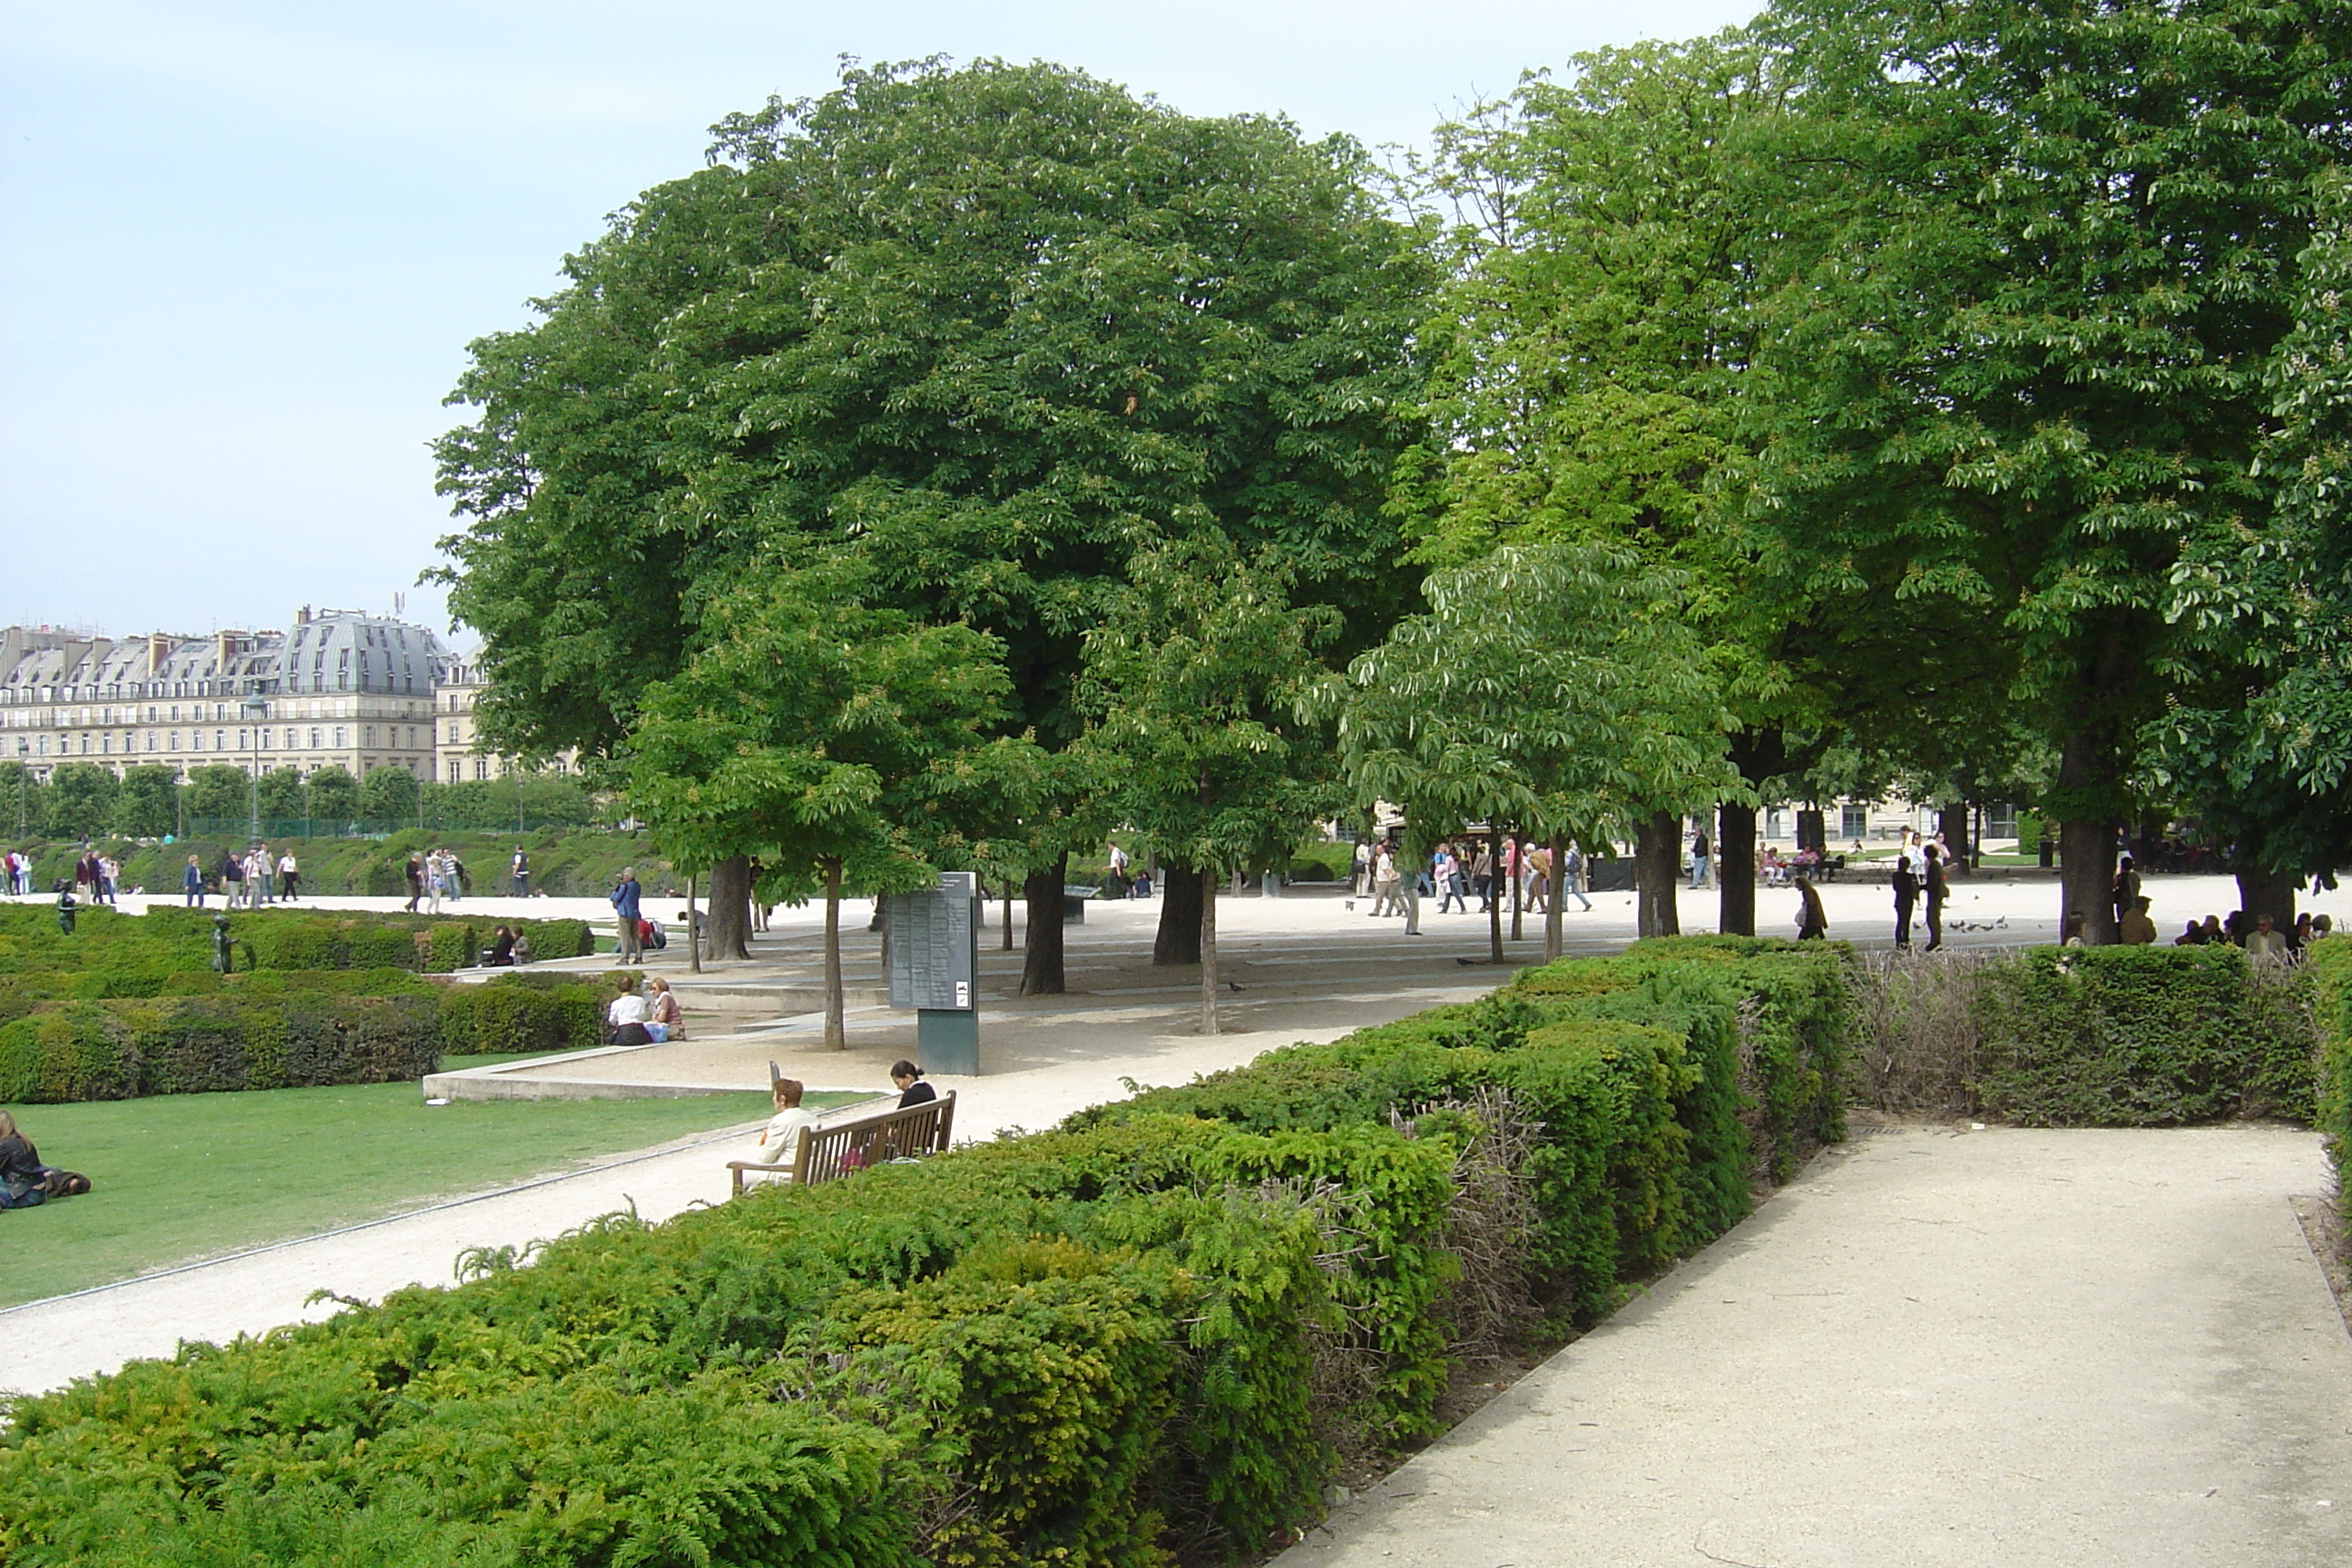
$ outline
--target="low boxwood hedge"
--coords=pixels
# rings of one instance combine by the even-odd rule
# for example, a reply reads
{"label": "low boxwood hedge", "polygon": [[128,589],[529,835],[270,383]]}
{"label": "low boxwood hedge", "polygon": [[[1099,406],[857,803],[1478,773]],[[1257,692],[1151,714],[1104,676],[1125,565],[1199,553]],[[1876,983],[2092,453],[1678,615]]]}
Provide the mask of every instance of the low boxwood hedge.
{"label": "low boxwood hedge", "polygon": [[0,1102],[51,1102],[131,1098],[147,1095],[392,1081],[418,1077],[436,1067],[443,1045],[438,1005],[429,996],[359,997],[306,991],[267,999],[227,994],[63,1005],[0,1024]]}
{"label": "low boxwood hedge", "polygon": [[1763,943],[1714,950],[1652,944],[1622,959],[1541,970],[1485,1002],[1266,1056],[1247,1068],[1078,1116],[1061,1131],[1006,1139],[807,1189],[772,1188],[655,1226],[618,1215],[551,1244],[525,1268],[507,1252],[472,1259],[477,1278],[223,1348],[202,1345],[11,1405],[0,1438],[0,1560],[21,1565],[173,1561],[414,1566],[453,1562],[1098,1564],[1248,1555],[1315,1515],[1337,1451],[1361,1442],[1411,1442],[1432,1430],[1467,1257],[1456,1240],[1470,1172],[1505,1148],[1525,1204],[1507,1237],[1532,1301],[1597,1315],[1637,1273],[1701,1244],[1748,1208],[1756,1175],[1837,1128],[1810,1080],[1835,1053],[1833,1003],[1810,1012],[1821,955]]}
{"label": "low boxwood hedge", "polygon": [[441,1054],[546,1054],[601,1044],[604,1007],[615,988],[609,974],[505,975],[477,984],[437,983],[398,969],[216,973],[197,971],[167,976],[153,997],[27,1005],[0,1025],[0,1103],[37,1103],[130,1098],[145,1095],[387,1081],[436,1071]]}
{"label": "low boxwood hedge", "polygon": [[2305,961],[2314,981],[2314,1007],[2321,1045],[2313,1120],[2325,1135],[2337,1179],[2339,1211],[2352,1215],[2352,935],[2331,937],[2310,945]]}
{"label": "low boxwood hedge", "polygon": [[2310,1123],[2315,1113],[2315,1038],[2308,1016],[2310,978],[2304,971],[2252,972],[2241,950],[2228,945],[2036,948],[1979,971],[1975,1005],[1979,1037],[1977,1093],[1984,1112],[2021,1124],[2049,1126],[2168,1126],[2247,1115],[2280,1116]]}

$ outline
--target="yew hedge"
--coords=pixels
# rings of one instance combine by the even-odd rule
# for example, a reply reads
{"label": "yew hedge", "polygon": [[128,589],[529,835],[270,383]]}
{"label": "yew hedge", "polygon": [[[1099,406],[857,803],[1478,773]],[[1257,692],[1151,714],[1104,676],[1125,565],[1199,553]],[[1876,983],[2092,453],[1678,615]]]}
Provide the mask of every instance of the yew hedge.
{"label": "yew hedge", "polygon": [[1467,1286],[1465,1205],[1481,1151],[1516,1150],[1505,1176],[1528,1202],[1508,1239],[1525,1305],[1596,1317],[1639,1275],[1702,1243],[1747,1212],[1759,1184],[1839,1131],[1834,1089],[1842,1039],[1836,953],[1766,942],[1643,943],[1622,958],[1550,965],[1480,1003],[1265,1056],[1249,1068],[1078,1116],[1066,1126],[803,1190],[774,1188],[652,1226],[622,1215],[550,1244],[526,1268],[492,1255],[457,1289],[405,1290],[325,1322],[150,1362],[9,1405],[0,1437],[0,1560],[14,1565],[153,1563],[627,1564],[631,1563],[1089,1564],[1244,1556],[1313,1517],[1338,1448],[1430,1432]]}

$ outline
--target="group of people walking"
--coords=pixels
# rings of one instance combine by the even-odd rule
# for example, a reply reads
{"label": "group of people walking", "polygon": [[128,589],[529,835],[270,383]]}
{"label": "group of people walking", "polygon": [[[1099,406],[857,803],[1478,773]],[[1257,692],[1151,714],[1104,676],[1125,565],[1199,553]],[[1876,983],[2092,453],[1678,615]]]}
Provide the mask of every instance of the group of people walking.
{"label": "group of people walking", "polygon": [[234,850],[225,851],[219,862],[208,875],[198,856],[189,855],[181,873],[184,903],[190,907],[203,908],[209,894],[217,890],[227,908],[257,908],[267,903],[298,900],[301,875],[299,860],[291,849],[274,857],[267,845],[257,845],[241,854]]}
{"label": "group of people walking", "polygon": [[418,912],[420,903],[426,904],[426,912],[438,913],[445,899],[453,903],[461,900],[467,880],[465,868],[453,851],[437,847],[425,854],[410,853],[403,871],[408,887],[407,912]]}
{"label": "group of people walking", "polygon": [[[1503,837],[1498,850],[1491,838],[1443,839],[1430,851],[1426,863],[1405,876],[1403,852],[1393,837],[1358,844],[1354,853],[1353,891],[1372,900],[1371,917],[1407,915],[1420,899],[1439,899],[1438,912],[1489,913],[1516,889],[1519,910],[1544,913],[1549,908],[1556,878],[1561,899],[1574,897],[1586,911],[1592,908],[1583,887],[1584,859],[1575,845],[1568,845],[1562,864],[1555,868],[1549,846],[1526,843],[1515,835]],[[1474,893],[1479,901],[1474,911],[1469,901]]]}

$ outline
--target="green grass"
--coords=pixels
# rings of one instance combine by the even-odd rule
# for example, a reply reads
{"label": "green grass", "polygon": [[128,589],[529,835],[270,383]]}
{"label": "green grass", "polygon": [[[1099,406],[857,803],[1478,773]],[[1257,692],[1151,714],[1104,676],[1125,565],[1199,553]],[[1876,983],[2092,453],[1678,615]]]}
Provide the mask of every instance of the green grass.
{"label": "green grass", "polygon": [[[756,1092],[674,1099],[464,1101],[427,1108],[415,1082],[196,1095],[16,1108],[15,1114],[47,1162],[89,1175],[91,1194],[0,1215],[0,1306],[14,1305],[182,1263],[399,1212],[441,1198],[560,1170],[590,1156],[609,1155],[765,1117],[769,1097]],[[811,1105],[846,1104],[863,1095],[810,1095]],[[713,1196],[723,1192],[722,1152],[713,1150]],[[451,1058],[445,1066],[474,1065],[477,1058]]]}

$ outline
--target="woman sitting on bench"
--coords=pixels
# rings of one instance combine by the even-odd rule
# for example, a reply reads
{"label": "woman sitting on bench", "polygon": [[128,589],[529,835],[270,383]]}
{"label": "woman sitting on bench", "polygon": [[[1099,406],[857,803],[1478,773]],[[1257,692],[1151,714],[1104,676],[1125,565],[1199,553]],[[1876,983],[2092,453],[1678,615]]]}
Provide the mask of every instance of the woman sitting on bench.
{"label": "woman sitting on bench", "polygon": [[756,1149],[746,1157],[750,1163],[782,1167],[771,1173],[745,1173],[749,1180],[783,1182],[791,1180],[790,1163],[800,1129],[818,1123],[819,1113],[801,1107],[805,1086],[799,1080],[778,1078],[772,1082],[774,1113],[761,1136]]}

